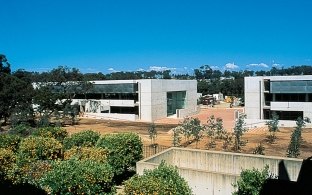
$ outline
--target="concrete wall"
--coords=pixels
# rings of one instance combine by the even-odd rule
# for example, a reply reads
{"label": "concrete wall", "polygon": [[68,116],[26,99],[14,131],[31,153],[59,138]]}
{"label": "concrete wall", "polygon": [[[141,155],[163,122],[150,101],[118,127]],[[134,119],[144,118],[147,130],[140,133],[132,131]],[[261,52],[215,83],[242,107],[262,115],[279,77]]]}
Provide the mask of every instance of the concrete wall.
{"label": "concrete wall", "polygon": [[152,169],[158,166],[158,165],[163,159],[169,164],[177,166],[181,176],[184,177],[191,187],[194,193],[199,195],[204,194],[218,194],[222,195],[231,194],[234,190],[232,184],[235,183],[239,176],[240,172],[244,169],[249,169],[253,168],[262,169],[268,164],[270,172],[277,176],[278,174],[279,163],[283,161],[290,178],[292,181],[296,181],[302,164],[302,160],[298,159],[285,158],[279,157],[233,153],[212,151],[177,148],[170,148],[170,149],[149,158],[143,160],[137,163],[137,174],[143,174],[143,169]]}
{"label": "concrete wall", "polygon": [[174,80],[158,79],[160,80],[154,79],[150,79],[146,80],[138,80],[140,85],[139,89],[141,98],[139,103],[141,107],[141,120],[151,121],[167,117],[167,92],[176,91],[186,91],[186,99],[185,108],[183,112],[183,117],[187,115],[195,113],[197,110],[197,81],[193,80]]}
{"label": "concrete wall", "polygon": [[247,119],[261,119],[261,112],[260,104],[262,104],[261,98],[260,95],[260,87],[262,88],[261,84],[262,78],[260,77],[245,77],[244,81],[245,89],[245,114],[247,115]]}

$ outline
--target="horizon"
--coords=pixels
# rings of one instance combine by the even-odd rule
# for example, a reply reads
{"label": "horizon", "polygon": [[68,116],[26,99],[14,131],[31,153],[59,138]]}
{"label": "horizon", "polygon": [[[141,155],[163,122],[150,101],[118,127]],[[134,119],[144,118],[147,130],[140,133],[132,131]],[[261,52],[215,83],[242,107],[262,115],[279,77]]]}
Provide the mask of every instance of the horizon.
{"label": "horizon", "polygon": [[81,0],[73,1],[48,0],[44,1],[33,0],[27,1],[13,0],[3,2],[1,14],[3,30],[0,37],[0,53],[6,56],[13,72],[19,69],[37,72],[45,72],[61,66],[78,69],[83,73],[108,73],[122,71],[126,72],[155,70],[159,71],[170,70],[174,74],[192,74],[195,69],[203,65],[209,65],[212,69],[236,71],[247,70],[257,71],[262,70],[269,71],[272,67],[281,68],[302,65],[312,66],[312,28],[310,24],[312,13],[309,9],[312,5],[309,0],[301,0],[294,2],[284,2],[280,0],[270,1],[266,0],[249,2],[250,1],[231,2],[223,0],[217,2],[198,0],[194,2],[173,0],[169,2],[163,0],[146,2],[141,0],[131,1],[117,0],[113,2],[96,0],[86,2]]}

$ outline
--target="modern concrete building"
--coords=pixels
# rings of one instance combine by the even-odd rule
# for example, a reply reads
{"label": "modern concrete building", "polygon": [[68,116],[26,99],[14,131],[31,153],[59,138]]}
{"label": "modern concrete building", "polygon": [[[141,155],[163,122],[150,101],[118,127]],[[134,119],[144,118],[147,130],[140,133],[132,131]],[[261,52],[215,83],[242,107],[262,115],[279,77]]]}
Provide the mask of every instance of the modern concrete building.
{"label": "modern concrete building", "polygon": [[142,80],[116,80],[92,81],[93,87],[85,94],[76,94],[73,103],[78,103],[85,114],[101,118],[132,120],[152,121],[170,116],[181,118],[193,113],[197,112],[197,80],[177,80],[155,79],[144,79]]}
{"label": "modern concrete building", "polygon": [[298,76],[269,76],[249,77],[245,77],[245,112],[247,116],[247,119],[256,120],[264,120],[268,119],[272,116],[272,112],[276,112],[279,116],[279,120],[295,120],[299,117],[308,117],[312,120],[312,75],[302,75]]}

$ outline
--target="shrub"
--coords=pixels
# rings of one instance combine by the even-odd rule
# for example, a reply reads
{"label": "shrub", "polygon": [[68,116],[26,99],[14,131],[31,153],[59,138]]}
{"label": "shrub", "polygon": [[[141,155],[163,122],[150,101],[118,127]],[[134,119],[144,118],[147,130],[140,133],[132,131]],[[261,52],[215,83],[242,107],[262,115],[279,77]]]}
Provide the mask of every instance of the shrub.
{"label": "shrub", "polygon": [[0,148],[0,180],[4,179],[5,177],[5,180],[9,170],[12,169],[15,163],[16,159],[15,155],[13,151],[9,149]]}
{"label": "shrub", "polygon": [[39,128],[35,130],[35,131],[31,134],[35,136],[48,137],[55,138],[57,140],[61,142],[68,136],[68,134],[66,130],[60,127],[47,127],[43,128]]}
{"label": "shrub", "polygon": [[134,169],[136,162],[142,159],[142,146],[143,146],[142,142],[140,138],[137,134],[133,133],[121,133],[117,134],[108,134],[99,139],[99,140],[96,145],[98,147],[104,148],[108,150],[108,160],[109,164],[113,167],[116,174],[119,175],[123,174],[132,169]]}
{"label": "shrub", "polygon": [[64,145],[65,149],[69,149],[75,146],[80,147],[82,146],[87,147],[91,147],[95,146],[96,143],[100,137],[100,134],[91,130],[88,130],[84,131],[77,133],[74,134],[69,137],[66,137],[64,140]]}
{"label": "shrub", "polygon": [[18,148],[19,144],[21,140],[21,137],[17,135],[9,134],[1,134],[0,137],[0,148],[3,148],[12,150],[14,153]]}
{"label": "shrub", "polygon": [[53,138],[45,137],[35,137],[31,136],[21,141],[20,146],[18,151],[18,155],[19,159],[23,161],[30,162],[36,160],[51,160],[59,158],[62,156],[62,145],[60,142]]}
{"label": "shrub", "polygon": [[13,134],[23,136],[23,137],[27,136],[31,134],[33,130],[32,127],[28,126],[30,125],[23,124],[19,124],[13,127],[9,130],[9,134]]}
{"label": "shrub", "polygon": [[102,148],[86,147],[74,147],[64,152],[64,160],[69,160],[67,159],[75,158],[79,160],[90,160],[103,163],[104,162],[106,162],[108,152],[107,150]]}
{"label": "shrub", "polygon": [[39,160],[31,162],[21,163],[19,163],[17,158],[17,164],[16,164],[8,171],[8,175],[7,178],[14,184],[24,184],[26,183],[34,185],[38,185],[38,182],[44,174],[52,169],[52,167],[49,161],[43,161]]}
{"label": "shrub", "polygon": [[39,183],[40,187],[45,190],[49,194],[104,194],[113,193],[114,191],[112,180],[113,176],[113,172],[111,167],[107,164],[97,162],[88,160],[84,161],[80,161],[75,159],[71,159],[66,161],[55,161],[53,164],[53,169],[45,174],[40,180]]}
{"label": "shrub", "polygon": [[136,175],[130,179],[125,182],[125,186],[124,191],[126,195],[139,194],[171,194],[188,195],[192,194],[192,192],[186,181],[178,173],[177,168],[167,165],[163,161],[156,169],[144,171],[144,173],[142,176]]}
{"label": "shrub", "polygon": [[260,170],[254,168],[251,170],[246,169],[241,172],[240,177],[237,182],[238,183],[233,184],[234,188],[236,188],[236,191],[231,194],[236,195],[243,195],[247,194],[254,195],[258,195],[260,192],[263,185],[266,180],[273,177],[269,172],[269,168],[270,167],[266,166],[265,167],[262,171],[258,171]]}

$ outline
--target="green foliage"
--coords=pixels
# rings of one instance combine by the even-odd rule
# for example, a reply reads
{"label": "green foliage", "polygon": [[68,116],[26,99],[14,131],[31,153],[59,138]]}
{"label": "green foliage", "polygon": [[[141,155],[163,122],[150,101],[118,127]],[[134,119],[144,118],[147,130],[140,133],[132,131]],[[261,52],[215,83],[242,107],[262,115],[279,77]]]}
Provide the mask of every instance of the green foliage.
{"label": "green foliage", "polygon": [[238,119],[237,120],[235,124],[234,131],[234,135],[235,139],[234,144],[234,149],[235,151],[239,151],[241,148],[242,143],[241,138],[244,132],[248,130],[244,127],[245,125],[245,121],[243,120],[247,117],[246,116],[245,114],[240,114]]}
{"label": "green foliage", "polygon": [[124,191],[126,195],[149,194],[172,194],[187,195],[191,195],[192,192],[186,181],[179,174],[176,167],[166,165],[163,161],[156,169],[152,170],[146,170],[142,176],[136,175],[131,178],[125,182],[125,186]]}
{"label": "green foliage", "polygon": [[208,148],[212,148],[215,147],[215,139],[221,139],[225,136],[226,132],[223,126],[223,120],[220,118],[215,118],[214,115],[211,115],[208,119],[207,124],[205,127],[206,132],[210,139],[209,143],[207,144]]}
{"label": "green foliage", "polygon": [[8,133],[11,134],[19,135],[24,137],[29,135],[31,134],[33,130],[32,127],[28,126],[30,125],[24,124],[19,124],[15,126],[12,126]]}
{"label": "green foliage", "polygon": [[296,126],[291,136],[290,142],[287,149],[287,157],[296,158],[300,155],[300,148],[302,140],[302,128],[305,127],[306,123],[310,123],[311,122],[309,118],[301,119],[303,118],[299,117],[296,122]]}
{"label": "green foliage", "polygon": [[12,150],[14,153],[18,148],[19,144],[21,140],[21,137],[17,135],[9,134],[1,134],[0,137],[0,148],[3,148]]}
{"label": "green foliage", "polygon": [[203,131],[203,127],[200,123],[200,120],[197,118],[185,118],[182,124],[181,125],[181,129],[184,135],[187,139],[188,143],[190,141],[190,137],[194,137],[193,138],[196,142],[196,148],[198,143],[199,142],[203,135],[202,133]]}
{"label": "green foliage", "polygon": [[82,146],[89,147],[95,146],[96,143],[100,137],[100,134],[91,130],[85,130],[71,135],[70,137],[66,137],[63,142],[65,149],[69,149],[75,146],[80,147]]}
{"label": "green foliage", "polygon": [[182,127],[180,126],[178,126],[172,129],[173,133],[173,138],[172,143],[174,147],[176,147],[180,146],[181,141],[181,137],[180,135],[182,132]]}
{"label": "green foliage", "polygon": [[75,159],[71,159],[66,161],[56,161],[51,165],[53,165],[53,169],[42,176],[39,182],[40,187],[45,190],[49,194],[107,194],[112,193],[113,195],[114,190],[112,180],[113,176],[113,172],[111,167],[107,164],[89,160],[84,161],[80,161]]}
{"label": "green foliage", "polygon": [[279,118],[277,114],[275,113],[277,112],[273,112],[272,116],[272,120],[266,122],[267,127],[268,125],[269,133],[270,133],[268,137],[269,144],[270,143],[274,143],[274,142],[276,138],[275,134],[278,130],[278,125],[279,121],[278,118]]}
{"label": "green foliage", "polygon": [[32,135],[36,136],[47,137],[54,138],[59,141],[62,142],[68,136],[68,132],[64,129],[59,127],[47,127],[43,128],[39,128],[35,130],[32,134]]}
{"label": "green foliage", "polygon": [[31,136],[22,140],[20,144],[18,152],[18,156],[20,160],[25,162],[29,162],[37,160],[51,160],[56,159],[62,157],[62,150],[63,146],[60,142],[53,138],[45,137],[35,137]]}
{"label": "green foliage", "polygon": [[74,147],[64,152],[64,160],[69,160],[67,159],[75,158],[79,160],[90,160],[102,163],[106,162],[107,158],[108,152],[107,150],[102,148],[88,147]]}
{"label": "green foliage", "polygon": [[13,151],[9,149],[0,148],[0,180],[7,179],[7,177],[8,171],[12,169],[15,163],[16,159],[16,157]]}
{"label": "green foliage", "polygon": [[26,183],[34,185],[38,185],[38,181],[40,180],[43,175],[52,169],[52,167],[49,161],[43,161],[39,160],[30,162],[26,162],[20,163],[18,157],[16,161],[16,163],[8,170],[7,175],[7,180],[11,181],[14,184],[24,184]]}
{"label": "green foliage", "polygon": [[142,159],[143,149],[142,151],[143,144],[138,134],[132,133],[120,133],[116,134],[108,134],[99,139],[96,146],[109,150],[108,157],[108,162],[113,168],[116,175],[120,175],[124,174],[130,170],[134,170],[136,163],[137,162]]}
{"label": "green foliage", "polygon": [[156,127],[154,123],[150,124],[150,125],[148,129],[149,137],[151,140],[151,144],[155,144],[155,141],[157,136],[157,132]]}
{"label": "green foliage", "polygon": [[240,175],[240,177],[237,182],[238,183],[233,184],[234,188],[236,188],[236,191],[231,194],[236,195],[259,195],[261,189],[266,179],[272,178],[272,175],[270,175],[268,166],[264,166],[266,167],[261,171],[258,170],[254,168],[250,170],[243,170]]}

